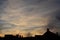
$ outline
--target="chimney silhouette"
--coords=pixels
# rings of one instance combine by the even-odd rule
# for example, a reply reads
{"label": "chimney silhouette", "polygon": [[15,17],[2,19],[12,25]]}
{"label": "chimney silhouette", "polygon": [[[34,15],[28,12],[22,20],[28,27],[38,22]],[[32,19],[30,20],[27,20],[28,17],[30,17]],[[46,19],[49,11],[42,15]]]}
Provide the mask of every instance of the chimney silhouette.
{"label": "chimney silhouette", "polygon": [[47,30],[48,33],[50,31],[48,27]]}

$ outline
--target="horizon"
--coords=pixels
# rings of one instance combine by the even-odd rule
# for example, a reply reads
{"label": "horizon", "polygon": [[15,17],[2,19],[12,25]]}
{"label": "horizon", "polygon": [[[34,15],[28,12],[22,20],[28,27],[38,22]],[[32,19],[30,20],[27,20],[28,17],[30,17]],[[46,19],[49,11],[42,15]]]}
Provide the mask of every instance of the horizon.
{"label": "horizon", "polygon": [[[29,32],[30,33],[26,33],[28,34],[24,36],[25,35],[21,35],[21,33],[17,34],[5,34],[2,36],[2,34],[0,34],[0,37],[6,37],[4,36],[7,35],[17,36],[18,34],[18,37],[24,37],[22,38],[27,37],[33,37],[37,36],[35,35],[42,36],[48,31],[50,31],[51,32],[50,30],[46,30],[46,32],[42,34],[37,34],[33,35],[33,34]],[[59,32],[54,33],[52,32],[52,33],[60,36],[59,34],[56,34]]]}

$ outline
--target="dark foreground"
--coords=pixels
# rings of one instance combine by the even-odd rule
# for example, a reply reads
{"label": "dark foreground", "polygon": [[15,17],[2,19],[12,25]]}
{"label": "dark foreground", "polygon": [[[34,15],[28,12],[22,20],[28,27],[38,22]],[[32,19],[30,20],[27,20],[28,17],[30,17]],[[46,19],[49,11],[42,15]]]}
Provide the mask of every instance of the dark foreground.
{"label": "dark foreground", "polygon": [[15,36],[11,35],[5,35],[5,37],[0,37],[0,40],[60,40],[60,35],[59,37],[57,32],[57,34],[55,34],[49,31],[49,29],[47,29],[47,31],[44,35],[40,36],[42,35],[35,35],[35,37],[24,37],[24,38],[18,35]]}

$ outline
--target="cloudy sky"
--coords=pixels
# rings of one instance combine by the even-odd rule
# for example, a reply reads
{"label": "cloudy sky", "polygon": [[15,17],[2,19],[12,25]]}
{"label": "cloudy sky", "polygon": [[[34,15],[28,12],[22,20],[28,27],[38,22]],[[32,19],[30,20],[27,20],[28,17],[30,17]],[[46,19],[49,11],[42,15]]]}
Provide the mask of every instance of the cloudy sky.
{"label": "cloudy sky", "polygon": [[0,35],[5,34],[20,34],[24,36],[27,36],[28,33],[31,33],[31,35],[39,35],[40,33],[40,35],[44,33],[46,30],[46,28],[51,28],[49,29],[53,32],[59,32],[60,35],[60,0],[0,0]]}

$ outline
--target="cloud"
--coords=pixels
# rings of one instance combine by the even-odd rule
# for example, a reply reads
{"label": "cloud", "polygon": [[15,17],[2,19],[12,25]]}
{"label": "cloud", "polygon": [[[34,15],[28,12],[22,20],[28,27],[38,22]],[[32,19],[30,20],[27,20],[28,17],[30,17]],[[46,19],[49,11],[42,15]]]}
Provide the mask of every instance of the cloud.
{"label": "cloud", "polygon": [[[1,7],[0,8],[3,10],[0,10],[1,11],[0,15],[1,13],[0,18],[2,20],[4,20],[4,21],[2,21],[5,27],[6,26],[12,25],[14,25],[10,27],[12,28],[8,27],[6,27],[8,28],[4,27],[3,30],[6,28],[7,31],[9,28],[10,31],[14,29],[13,28],[16,30],[23,31],[27,31],[27,29],[29,33],[31,30],[35,30],[36,33],[37,28],[39,30],[41,30],[39,29],[44,30],[43,33],[45,31],[48,26],[50,29],[54,29],[55,25],[56,27],[60,26],[59,24],[60,22],[59,23],[60,17],[60,13],[59,15],[60,11],[59,12],[60,8],[60,0],[2,0],[4,1],[0,0],[3,2],[0,2],[1,4],[0,3]],[[6,22],[8,23],[4,23],[5,20]],[[3,4],[2,5],[2,3],[3,3]],[[0,22],[1,24],[1,21]],[[15,27],[14,28],[14,26],[15,26]],[[57,29],[58,29],[58,28],[57,27]],[[6,32],[6,31],[5,30],[5,32]]]}
{"label": "cloud", "polygon": [[7,0],[0,0],[0,20],[4,10],[5,7],[6,9],[7,2],[8,4]]}
{"label": "cloud", "polygon": [[11,24],[3,20],[0,20],[0,33],[4,32],[3,31],[3,30],[7,30],[5,31],[10,30],[16,27],[16,26],[17,25]]}

